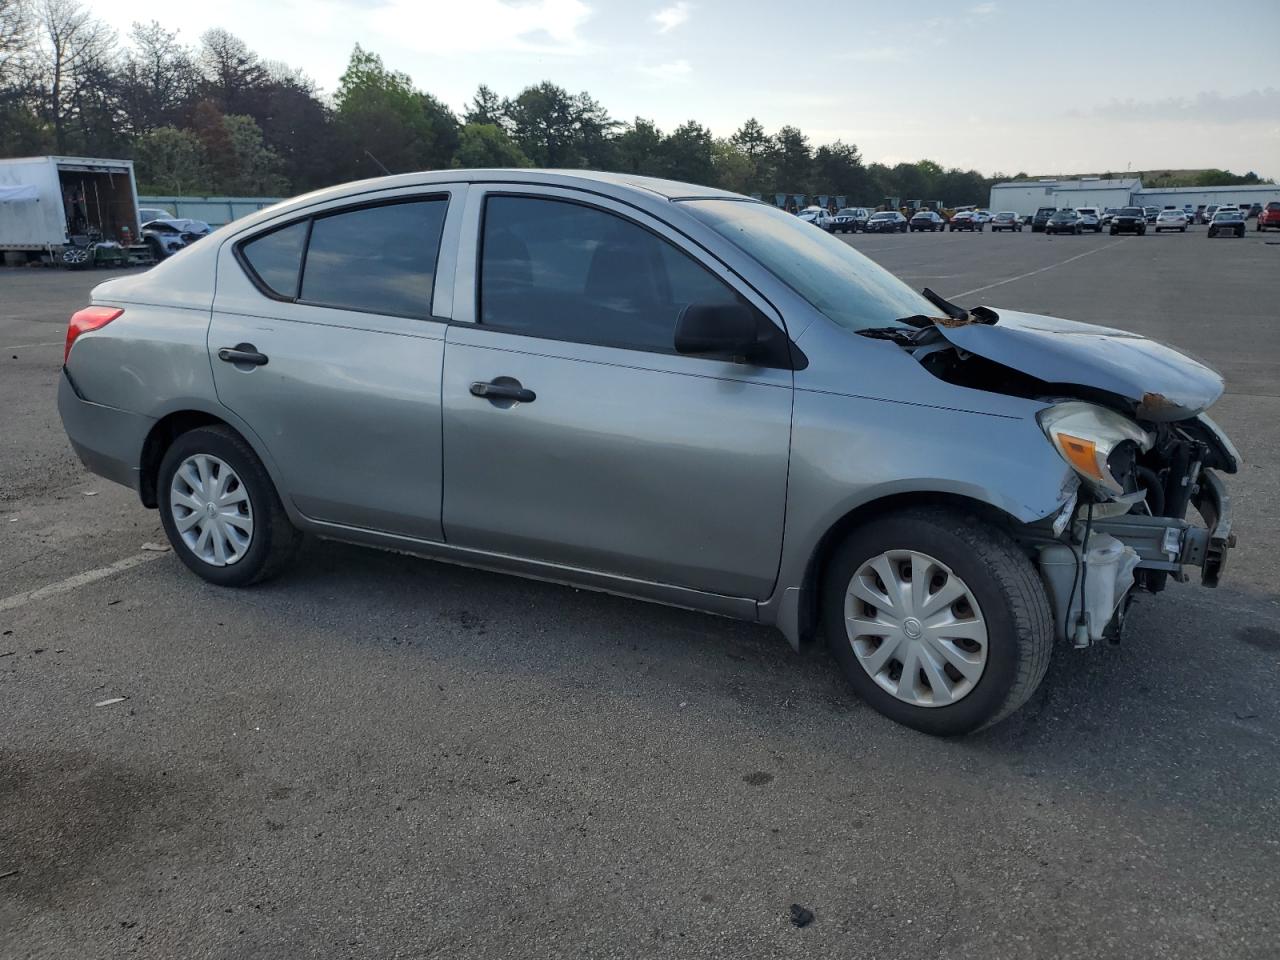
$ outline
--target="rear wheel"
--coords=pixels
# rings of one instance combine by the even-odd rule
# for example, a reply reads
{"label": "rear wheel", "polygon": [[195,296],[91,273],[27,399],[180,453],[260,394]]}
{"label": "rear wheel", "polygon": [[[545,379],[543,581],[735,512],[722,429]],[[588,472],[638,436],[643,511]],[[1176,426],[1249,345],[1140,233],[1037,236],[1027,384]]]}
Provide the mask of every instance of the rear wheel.
{"label": "rear wheel", "polygon": [[175,552],[190,569],[205,580],[223,586],[245,586],[274,576],[294,557],[301,536],[291,524],[266,469],[244,439],[225,426],[200,427],[178,437],[163,456],[156,481],[160,515],[167,536]]}
{"label": "rear wheel", "polygon": [[971,516],[939,508],[922,508],[884,517],[854,531],[838,550],[825,572],[822,599],[823,627],[832,650],[855,692],[875,709],[898,722],[937,736],[960,735],[999,721],[1025,703],[1044,677],[1052,647],[1051,616],[1045,590],[1031,563],[1007,535]]}

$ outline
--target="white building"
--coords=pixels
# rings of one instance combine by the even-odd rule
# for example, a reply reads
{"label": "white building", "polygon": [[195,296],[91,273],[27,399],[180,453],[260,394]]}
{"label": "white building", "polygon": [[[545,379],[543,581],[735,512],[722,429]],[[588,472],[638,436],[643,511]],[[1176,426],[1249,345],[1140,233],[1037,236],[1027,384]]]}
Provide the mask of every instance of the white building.
{"label": "white building", "polygon": [[1092,177],[1075,180],[1063,180],[1049,179],[1033,181],[1013,181],[992,185],[989,209],[993,211],[1013,211],[1021,215],[1033,215],[1040,207],[1067,208],[1094,207],[1101,209],[1126,206],[1137,201],[1132,198],[1143,188],[1138,178],[1108,179]]}
{"label": "white building", "polygon": [[1041,207],[1066,208],[1095,207],[1101,209],[1133,205],[1158,207],[1192,205],[1262,203],[1280,199],[1280,185],[1272,184],[1218,187],[1144,188],[1139,178],[1113,178],[1087,177],[1067,180],[1047,179],[1003,182],[992,186],[989,209],[993,211],[1013,211],[1021,215],[1032,215]]}

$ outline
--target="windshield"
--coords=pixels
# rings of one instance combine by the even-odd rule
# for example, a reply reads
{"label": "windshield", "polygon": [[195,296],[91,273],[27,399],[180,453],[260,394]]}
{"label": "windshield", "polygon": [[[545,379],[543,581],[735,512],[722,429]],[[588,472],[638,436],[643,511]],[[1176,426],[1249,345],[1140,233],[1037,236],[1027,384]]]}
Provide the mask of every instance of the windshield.
{"label": "windshield", "polygon": [[1140,208],[1125,208],[1120,211],[1120,215],[1125,216],[1144,216],[1144,211]]}
{"label": "windshield", "polygon": [[[743,250],[831,320],[852,331],[893,325],[902,318],[917,315],[937,315],[937,310],[921,295],[849,245],[826,232],[799,226],[794,218],[770,206],[750,201],[720,200],[682,201],[693,216]],[[892,212],[878,216],[893,217]]]}
{"label": "windshield", "polygon": [[854,208],[845,208],[838,211],[837,216],[845,216],[850,217],[858,215],[859,211]]}
{"label": "windshield", "polygon": [[896,214],[892,212],[880,212],[873,215],[870,219],[877,220],[891,220],[896,219]]}
{"label": "windshield", "polygon": [[1232,210],[1224,209],[1215,213],[1213,220],[1225,220],[1240,219],[1241,215],[1239,210],[1231,209]]}

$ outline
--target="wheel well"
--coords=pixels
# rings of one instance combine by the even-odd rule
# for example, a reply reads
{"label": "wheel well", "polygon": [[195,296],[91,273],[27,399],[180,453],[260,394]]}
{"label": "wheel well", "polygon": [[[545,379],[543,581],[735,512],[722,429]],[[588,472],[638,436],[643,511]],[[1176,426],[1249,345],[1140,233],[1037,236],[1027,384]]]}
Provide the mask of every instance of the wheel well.
{"label": "wheel well", "polygon": [[172,413],[160,419],[152,428],[144,442],[140,460],[139,495],[144,506],[154,508],[158,506],[157,489],[157,475],[160,464],[168,449],[179,436],[198,427],[214,425],[229,426],[225,421],[205,412],[188,410]]}
{"label": "wheel well", "polygon": [[834,523],[821,538],[814,549],[806,566],[801,593],[803,607],[799,612],[799,633],[803,643],[812,640],[816,634],[821,600],[821,581],[827,564],[838,546],[852,530],[861,524],[887,514],[915,507],[930,506],[941,506],[981,517],[1002,528],[1009,529],[1013,522],[1009,515],[988,503],[961,495],[927,491],[890,495],[861,505],[851,510]]}

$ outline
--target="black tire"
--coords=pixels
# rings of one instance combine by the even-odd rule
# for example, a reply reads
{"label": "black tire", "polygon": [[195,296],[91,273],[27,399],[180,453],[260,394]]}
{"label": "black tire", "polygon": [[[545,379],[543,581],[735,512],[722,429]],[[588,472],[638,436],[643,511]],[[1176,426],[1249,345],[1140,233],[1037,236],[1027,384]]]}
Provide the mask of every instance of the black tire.
{"label": "black tire", "polygon": [[1180,232],[1186,233],[1187,229],[1187,228],[1188,227],[1184,226],[1180,228]]}
{"label": "black tire", "polygon": [[[890,514],[853,531],[837,550],[824,573],[821,598],[823,628],[832,651],[855,692],[874,709],[897,722],[936,736],[962,735],[996,723],[1018,709],[1030,698],[1046,674],[1053,645],[1052,617],[1045,589],[1030,560],[1005,533],[973,516],[943,508],[927,507]],[[891,549],[912,549],[928,554],[950,568],[972,590],[989,630],[986,668],[971,691],[951,705],[938,707],[918,706],[904,702],[877,684],[858,662],[845,626],[845,595],[851,579],[865,560]]]}
{"label": "black tire", "polygon": [[1109,232],[1110,236],[1115,236],[1118,234],[1118,230],[1114,228],[1111,228]]}
{"label": "black tire", "polygon": [[[198,576],[216,585],[234,587],[247,586],[275,576],[291,561],[301,541],[301,535],[290,522],[268,473],[250,446],[236,433],[226,426],[209,426],[195,429],[179,436],[164,454],[157,475],[158,506],[164,530],[176,554]],[[187,458],[200,453],[213,455],[232,468],[248,493],[253,519],[253,529],[248,548],[239,560],[224,566],[216,566],[203,560],[194,553],[177,531],[169,494],[174,475]]]}

